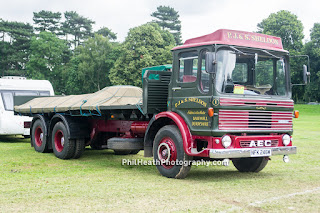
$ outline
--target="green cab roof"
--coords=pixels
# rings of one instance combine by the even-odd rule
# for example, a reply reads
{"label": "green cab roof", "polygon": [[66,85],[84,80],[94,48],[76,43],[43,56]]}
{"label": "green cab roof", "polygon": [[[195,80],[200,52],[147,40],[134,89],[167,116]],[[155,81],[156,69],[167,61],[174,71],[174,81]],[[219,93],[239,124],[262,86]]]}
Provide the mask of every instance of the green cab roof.
{"label": "green cab roof", "polygon": [[170,69],[172,69],[172,65],[170,64],[165,64],[167,65],[162,65],[150,67],[144,68],[142,70],[142,78],[144,75],[145,71],[149,70],[158,71],[166,71]]}
{"label": "green cab roof", "polygon": [[[150,67],[144,68],[142,70],[142,83],[143,81],[143,77],[145,73],[147,70],[158,71],[167,71],[171,69],[172,69],[172,65],[170,64],[165,64],[167,65],[162,65]],[[149,79],[154,79],[158,80],[158,75],[151,74],[149,77]]]}

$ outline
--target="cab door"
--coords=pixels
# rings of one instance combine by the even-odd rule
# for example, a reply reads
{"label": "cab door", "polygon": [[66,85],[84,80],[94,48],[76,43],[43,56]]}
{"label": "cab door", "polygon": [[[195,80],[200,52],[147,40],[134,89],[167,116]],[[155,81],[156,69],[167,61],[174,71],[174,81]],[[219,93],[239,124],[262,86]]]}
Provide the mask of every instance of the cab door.
{"label": "cab door", "polygon": [[177,53],[174,57],[178,57],[178,60],[175,60],[172,85],[171,89],[172,89],[171,110],[177,113],[184,118],[190,129],[193,134],[210,135],[210,131],[212,123],[212,119],[208,115],[208,109],[211,105],[210,100],[212,96],[211,76],[205,71],[205,53],[209,50],[205,49],[200,50],[186,51]]}

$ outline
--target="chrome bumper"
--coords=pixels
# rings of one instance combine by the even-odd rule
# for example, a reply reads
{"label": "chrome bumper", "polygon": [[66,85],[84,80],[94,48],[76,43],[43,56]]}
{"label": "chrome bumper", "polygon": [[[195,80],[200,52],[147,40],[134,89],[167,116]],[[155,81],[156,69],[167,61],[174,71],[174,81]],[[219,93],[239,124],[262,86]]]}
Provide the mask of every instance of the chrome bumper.
{"label": "chrome bumper", "polygon": [[226,158],[238,158],[251,157],[250,155],[250,151],[254,149],[259,150],[267,149],[271,149],[271,155],[281,155],[296,154],[297,152],[297,147],[295,146],[291,146],[287,147],[278,147],[258,148],[249,148],[229,149],[210,149],[209,153],[209,157],[212,158],[219,158],[217,159]]}

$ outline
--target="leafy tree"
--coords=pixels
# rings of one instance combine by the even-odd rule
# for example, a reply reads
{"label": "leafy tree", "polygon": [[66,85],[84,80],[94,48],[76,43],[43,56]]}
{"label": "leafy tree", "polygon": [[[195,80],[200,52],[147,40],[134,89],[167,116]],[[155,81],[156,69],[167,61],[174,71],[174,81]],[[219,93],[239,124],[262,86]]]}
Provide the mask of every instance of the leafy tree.
{"label": "leafy tree", "polygon": [[21,22],[12,22],[8,21],[0,20],[0,33],[2,36],[2,41],[0,45],[1,51],[0,49],[1,54],[0,63],[3,75],[25,75],[25,65],[28,59],[30,43],[31,38],[33,34],[33,28],[30,24]]}
{"label": "leafy tree", "polygon": [[90,38],[81,45],[77,47],[75,51],[75,55],[72,59],[70,64],[68,65],[68,69],[65,70],[65,76],[67,76],[66,87],[66,91],[68,94],[72,94],[89,93],[97,91],[105,87],[110,85],[110,81],[108,75],[111,68],[115,60],[112,59],[113,44],[109,42],[109,39],[101,35],[97,34],[92,38]]}
{"label": "leafy tree", "polygon": [[310,36],[311,40],[305,44],[304,51],[305,54],[309,55],[310,59],[310,63],[311,81],[309,85],[307,86],[305,96],[305,100],[308,101],[316,101],[320,102],[320,23],[315,23],[313,29],[312,27]]}
{"label": "leafy tree", "polygon": [[108,38],[110,40],[116,40],[117,38],[117,37],[116,33],[112,32],[109,28],[105,27],[102,28],[95,32],[95,34],[99,34],[103,36]]}
{"label": "leafy tree", "polygon": [[8,43],[10,42],[0,41],[0,69],[2,76],[6,75],[10,63],[8,59],[8,55],[12,54],[14,52],[12,46]]}
{"label": "leafy tree", "polygon": [[174,36],[175,41],[177,45],[181,44],[181,22],[179,19],[180,16],[179,16],[178,12],[174,10],[174,8],[167,6],[158,6],[156,11],[151,14],[152,17],[157,18],[153,21],[156,23],[163,29],[161,30],[169,30]]}
{"label": "leafy tree", "polygon": [[[290,12],[285,10],[282,10],[276,13],[271,13],[268,18],[265,19],[257,25],[258,29],[258,32],[270,35],[281,37],[284,49],[289,50],[290,55],[301,55],[303,44],[302,39],[304,38],[302,22],[298,18],[298,17]],[[290,66],[292,83],[298,84],[302,83],[302,65],[303,61],[299,58],[291,58],[290,62]],[[294,86],[292,91],[294,100],[297,101],[303,99],[304,90],[304,86]]]}
{"label": "leafy tree", "polygon": [[4,25],[5,21],[4,20],[0,18],[0,40],[4,41],[5,34],[6,30],[5,27],[5,23]]}
{"label": "leafy tree", "polygon": [[48,31],[58,35],[60,32],[59,33],[60,27],[61,13],[59,12],[54,12],[42,10],[42,11],[33,13],[34,15],[33,19],[35,26],[36,24],[35,30],[39,31],[40,32],[44,31]]}
{"label": "leafy tree", "polygon": [[95,22],[89,19],[79,15],[79,14],[74,11],[66,11],[64,14],[65,18],[65,22],[63,22],[62,26],[62,30],[68,41],[68,38],[67,38],[69,34],[74,36],[73,43],[75,48],[85,39],[89,38],[92,34],[92,26]]}
{"label": "leafy tree", "polygon": [[282,38],[282,42],[285,49],[290,50],[300,51],[303,46],[302,39],[304,38],[303,31],[303,26],[302,22],[298,18],[298,17],[290,12],[285,10],[282,10],[276,13],[271,13],[268,18],[265,19],[257,25],[258,29],[258,32],[270,35],[277,36]]}
{"label": "leafy tree", "polygon": [[111,69],[109,77],[113,85],[129,85],[142,86],[141,77],[142,68],[156,65],[172,63],[172,56],[170,50],[174,46],[175,42],[173,36],[167,31],[161,30],[158,24],[154,23],[149,23],[130,29],[129,33],[121,47],[120,46],[121,55],[115,63],[113,68]]}
{"label": "leafy tree", "polygon": [[65,41],[60,39],[54,34],[44,31],[39,34],[39,37],[32,37],[30,51],[31,49],[30,59],[26,66],[27,70],[28,76],[34,79],[44,79],[49,80],[52,84],[54,89],[57,94],[65,93],[64,78],[62,74],[62,70],[65,64],[66,53],[68,55],[68,47]]}
{"label": "leafy tree", "polygon": [[316,42],[317,47],[320,47],[320,23],[315,23],[313,28],[309,31],[311,31],[310,36],[311,40]]}

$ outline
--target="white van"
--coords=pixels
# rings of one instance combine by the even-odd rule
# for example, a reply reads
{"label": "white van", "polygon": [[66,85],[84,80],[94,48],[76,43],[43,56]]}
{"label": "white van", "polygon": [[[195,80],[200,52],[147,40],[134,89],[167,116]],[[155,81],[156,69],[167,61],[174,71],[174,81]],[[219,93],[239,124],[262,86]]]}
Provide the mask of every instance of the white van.
{"label": "white van", "polygon": [[[0,135],[22,135],[26,137],[30,135],[30,131],[29,127],[25,127],[24,122],[32,121],[32,118],[27,116],[14,115],[14,105],[19,105],[28,100],[36,96],[53,96],[54,94],[53,88],[50,82],[46,80],[28,80],[24,77],[8,76],[0,78],[0,116]],[[16,103],[20,101],[22,103]]]}

